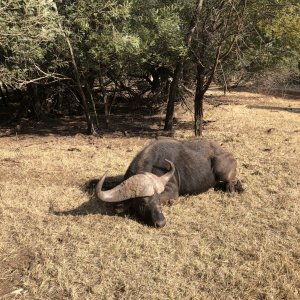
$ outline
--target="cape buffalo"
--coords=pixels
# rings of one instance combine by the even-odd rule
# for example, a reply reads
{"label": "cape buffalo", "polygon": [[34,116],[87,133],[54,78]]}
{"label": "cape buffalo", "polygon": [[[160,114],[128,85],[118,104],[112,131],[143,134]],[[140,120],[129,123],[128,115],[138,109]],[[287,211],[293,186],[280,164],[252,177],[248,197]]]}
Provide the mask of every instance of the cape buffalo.
{"label": "cape buffalo", "polygon": [[242,186],[236,177],[237,173],[236,169],[237,165],[233,155],[214,142],[203,139],[179,140],[169,138],[156,140],[151,143],[138,153],[129,166],[125,174],[123,182],[111,190],[105,191],[101,191],[106,174],[103,175],[96,187],[96,193],[99,199],[106,202],[120,203],[122,200],[128,204],[125,206],[145,223],[157,227],[162,227],[166,224],[166,220],[162,212],[161,205],[169,204],[172,205],[179,195],[192,194],[198,194],[204,192],[222,182],[227,191],[231,193],[235,191],[243,191]]}

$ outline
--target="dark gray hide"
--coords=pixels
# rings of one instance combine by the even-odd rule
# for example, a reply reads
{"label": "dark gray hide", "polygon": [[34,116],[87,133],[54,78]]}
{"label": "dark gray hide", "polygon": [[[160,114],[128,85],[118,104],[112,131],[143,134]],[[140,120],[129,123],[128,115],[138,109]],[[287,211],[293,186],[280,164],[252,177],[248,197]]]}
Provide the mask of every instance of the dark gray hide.
{"label": "dark gray hide", "polygon": [[159,227],[164,226],[166,222],[160,206],[166,204],[171,205],[179,195],[190,194],[198,194],[206,191],[221,181],[229,192],[239,191],[243,189],[236,177],[236,162],[232,154],[225,150],[216,143],[203,139],[194,139],[181,141],[169,138],[165,138],[154,141],[147,146],[134,158],[126,172],[124,178],[125,180],[133,176],[146,172],[161,176],[170,171],[170,166],[166,160],[172,161],[175,166],[175,170],[174,174],[166,184],[163,192],[149,197],[142,197],[129,200],[128,204],[129,210],[139,217],[146,223]]}

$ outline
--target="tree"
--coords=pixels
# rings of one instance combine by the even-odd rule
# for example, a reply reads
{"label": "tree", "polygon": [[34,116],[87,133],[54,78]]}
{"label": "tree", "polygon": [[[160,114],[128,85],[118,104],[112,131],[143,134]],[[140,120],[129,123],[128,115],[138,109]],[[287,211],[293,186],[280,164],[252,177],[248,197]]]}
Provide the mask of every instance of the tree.
{"label": "tree", "polygon": [[234,50],[225,62],[223,60],[222,67],[223,70],[219,69],[223,74],[219,74],[219,82],[224,83],[223,76],[234,85],[247,82],[259,76],[256,75],[267,73],[274,73],[274,77],[278,78],[278,73],[299,73],[298,67],[298,63],[300,55],[300,35],[299,31],[300,23],[300,5],[298,1],[288,0],[273,1],[271,0],[262,0],[258,1],[252,1],[247,3],[243,33],[243,37],[236,46]]}
{"label": "tree", "polygon": [[53,49],[54,43],[61,39],[60,33],[57,25],[58,17],[53,9],[54,1],[48,0],[36,1],[38,0],[30,0],[23,2],[15,0],[10,1],[2,0],[0,6],[0,76],[5,83],[22,87],[29,83],[37,82],[46,79],[60,77],[55,73],[57,69],[63,62],[56,58],[47,56]]}
{"label": "tree", "polygon": [[[91,91],[96,80],[103,83],[103,77],[107,77],[118,84],[126,64],[126,57],[133,56],[138,48],[138,42],[128,29],[129,10],[131,5],[128,1],[91,1],[89,2],[78,0],[75,6],[73,1],[69,3],[65,3],[58,5],[58,13],[62,17],[61,28],[68,46],[72,68],[73,78],[85,113],[88,126],[88,133],[94,134],[95,130],[95,123],[98,123],[97,119],[96,106],[93,99]],[[102,86],[103,98],[107,98],[104,86]]]}
{"label": "tree", "polygon": [[[184,62],[186,58],[185,56],[181,56],[178,61],[174,73],[173,80],[170,87],[169,97],[167,106],[167,110],[164,130],[172,130],[173,122],[174,109],[176,94],[178,90],[180,78],[182,74],[183,66]],[[197,0],[195,6],[189,26],[184,40],[186,48],[189,49],[191,45],[192,41],[192,37],[196,28],[200,12],[203,4],[203,0]]]}
{"label": "tree", "polygon": [[58,73],[58,70],[65,62],[60,59],[59,55],[52,55],[53,51],[57,51],[56,44],[62,39],[58,27],[58,17],[53,8],[54,2],[50,0],[41,0],[43,1],[30,0],[21,2],[16,0],[9,1],[3,0],[0,4],[0,79],[7,84],[25,92],[29,95],[31,110],[35,117],[39,119],[44,117],[41,101],[37,90],[38,84],[51,82],[64,79],[66,77]]}
{"label": "tree", "polygon": [[[28,0],[24,1],[12,0],[2,0],[0,4],[0,77],[2,82],[15,86],[28,94],[36,118],[47,116],[48,97],[49,91],[55,93],[60,102],[72,95],[71,105],[81,107],[86,117],[88,133],[94,133],[99,125],[97,118],[100,102],[104,103],[106,115],[110,111],[108,98],[115,98],[117,92],[128,98],[152,97],[164,100],[168,95],[165,130],[171,130],[175,103],[186,84],[195,88],[194,111],[195,135],[202,135],[203,109],[203,101],[205,93],[213,80],[226,84],[229,76],[241,71],[250,74],[277,67],[296,68],[299,60],[300,50],[299,18],[300,4],[295,0],[260,0],[256,1],[236,0],[227,1],[179,0],[146,1],[134,0],[97,0],[87,1],[81,0],[57,2],[53,0]],[[97,84],[97,98],[93,90]],[[168,77],[172,77],[172,83],[168,84]],[[67,97],[60,96],[62,89]],[[152,93],[145,93],[151,89]]]}

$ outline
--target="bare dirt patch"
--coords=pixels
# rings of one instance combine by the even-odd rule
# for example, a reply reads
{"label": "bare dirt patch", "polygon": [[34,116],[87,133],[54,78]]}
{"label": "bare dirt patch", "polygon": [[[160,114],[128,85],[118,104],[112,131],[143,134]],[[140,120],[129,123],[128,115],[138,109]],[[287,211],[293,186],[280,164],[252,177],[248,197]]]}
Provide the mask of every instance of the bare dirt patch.
{"label": "bare dirt patch", "polygon": [[[159,230],[153,229],[127,217],[111,215],[101,208],[94,196],[85,190],[85,183],[101,176],[105,170],[109,170],[109,175],[117,178],[123,174],[134,155],[154,136],[161,133],[163,115],[158,113],[145,119],[130,129],[125,128],[121,118],[116,132],[105,132],[99,137],[89,137],[81,134],[73,135],[19,133],[0,138],[0,297],[23,299],[300,299],[300,268],[299,139],[300,125],[299,114],[286,110],[275,110],[271,107],[290,107],[299,109],[300,103],[296,101],[253,94],[239,92],[222,98],[227,103],[206,103],[204,136],[217,141],[233,152],[238,161],[239,176],[246,188],[244,194],[230,196],[222,192],[211,190],[201,195],[181,197],[176,205],[163,208],[167,218],[167,226]],[[187,108],[178,106],[175,138],[187,138],[192,136],[192,116]],[[270,106],[270,109],[250,108],[249,104]],[[208,100],[224,96],[215,92]],[[238,105],[231,105],[236,99],[240,99]],[[66,212],[57,215],[53,211]],[[127,136],[121,131],[126,130]]]}
{"label": "bare dirt patch", "polygon": [[2,249],[6,252],[1,256],[0,268],[1,272],[0,285],[0,297],[8,297],[17,295],[23,291],[22,284],[22,279],[28,271],[30,267],[31,263],[33,259],[33,254],[26,249],[18,249],[16,253],[13,249]]}

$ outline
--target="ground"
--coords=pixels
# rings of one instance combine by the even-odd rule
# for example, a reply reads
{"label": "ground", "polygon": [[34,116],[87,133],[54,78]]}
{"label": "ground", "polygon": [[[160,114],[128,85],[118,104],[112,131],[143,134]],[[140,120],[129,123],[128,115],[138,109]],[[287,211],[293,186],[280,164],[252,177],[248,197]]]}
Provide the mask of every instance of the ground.
{"label": "ground", "polygon": [[[114,132],[104,130],[98,138],[75,133],[75,129],[80,132],[84,125],[77,120],[66,120],[54,123],[50,128],[38,123],[14,128],[2,127],[0,133],[0,297],[6,299],[300,299],[300,216],[299,190],[300,180],[299,161],[300,101],[245,92],[234,92],[224,96],[221,92],[211,90],[206,100],[204,137],[217,141],[232,152],[238,161],[239,178],[245,187],[245,193],[230,196],[223,192],[211,190],[201,195],[180,197],[175,206],[162,208],[168,221],[163,229],[154,229],[127,217],[111,215],[85,187],[90,180],[98,178],[108,169],[110,176],[122,175],[136,153],[154,137],[162,134],[163,114],[157,111],[144,118],[139,115],[139,110],[129,116],[115,113],[111,125],[116,127]],[[187,106],[183,104],[177,108],[175,137],[180,139],[193,137],[192,116]],[[132,119],[131,127],[124,127],[128,117]]]}

